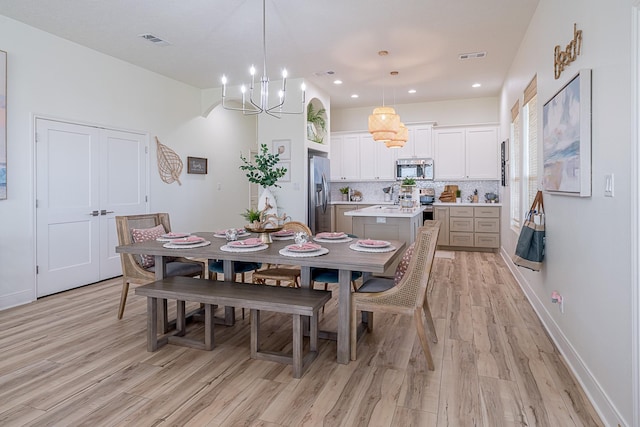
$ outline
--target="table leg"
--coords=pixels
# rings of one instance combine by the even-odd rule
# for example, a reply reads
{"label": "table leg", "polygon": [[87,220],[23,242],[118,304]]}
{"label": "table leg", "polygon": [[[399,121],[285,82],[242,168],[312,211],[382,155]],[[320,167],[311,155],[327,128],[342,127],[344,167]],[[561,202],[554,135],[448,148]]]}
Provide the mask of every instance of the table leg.
{"label": "table leg", "polygon": [[306,266],[302,266],[301,268],[301,272],[300,283],[301,288],[311,288],[311,267]]}
{"label": "table leg", "polygon": [[[224,281],[235,282],[235,273],[234,268],[233,261],[229,260],[223,260]],[[233,326],[235,323],[235,308],[231,307],[225,306],[225,325],[229,326]]]}
{"label": "table leg", "polygon": [[351,271],[347,270],[339,270],[339,288],[338,311],[337,351],[337,362],[343,364],[348,364],[350,360],[350,334],[351,300]]}

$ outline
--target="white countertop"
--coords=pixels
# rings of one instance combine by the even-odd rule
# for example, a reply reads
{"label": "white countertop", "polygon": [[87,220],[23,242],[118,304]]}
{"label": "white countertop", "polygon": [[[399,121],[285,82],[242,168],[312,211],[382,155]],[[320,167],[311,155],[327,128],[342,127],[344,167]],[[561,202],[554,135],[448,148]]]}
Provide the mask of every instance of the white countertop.
{"label": "white countertop", "polygon": [[415,208],[402,208],[398,205],[379,204],[370,207],[348,211],[343,214],[347,216],[377,217],[411,218],[423,212],[425,208],[423,205]]}
{"label": "white countertop", "polygon": [[498,207],[502,206],[502,203],[492,203],[480,202],[476,203],[464,202],[457,203],[453,202],[443,202],[435,201],[432,206],[481,206],[485,207],[492,206]]}
{"label": "white countertop", "polygon": [[387,202],[383,201],[360,201],[356,202],[354,201],[350,201],[333,200],[329,203],[336,206],[337,204],[352,205],[393,205],[392,201]]}

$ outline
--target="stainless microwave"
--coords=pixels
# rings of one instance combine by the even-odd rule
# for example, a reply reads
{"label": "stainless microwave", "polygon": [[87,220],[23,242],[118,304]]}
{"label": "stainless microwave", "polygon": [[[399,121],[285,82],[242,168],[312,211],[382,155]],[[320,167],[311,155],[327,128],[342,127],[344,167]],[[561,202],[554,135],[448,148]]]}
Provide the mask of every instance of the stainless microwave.
{"label": "stainless microwave", "polygon": [[433,159],[429,158],[410,158],[408,159],[397,159],[396,161],[395,176],[396,180],[401,180],[407,178],[413,178],[417,180],[434,180]]}

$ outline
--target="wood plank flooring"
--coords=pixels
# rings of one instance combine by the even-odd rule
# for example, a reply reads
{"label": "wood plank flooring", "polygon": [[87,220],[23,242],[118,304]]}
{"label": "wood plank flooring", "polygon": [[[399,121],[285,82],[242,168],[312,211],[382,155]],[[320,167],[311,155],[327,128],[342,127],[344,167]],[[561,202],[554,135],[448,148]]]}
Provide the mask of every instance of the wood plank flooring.
{"label": "wood plank flooring", "polygon": [[[130,293],[123,321],[116,320],[120,288],[119,278],[40,299],[34,303],[0,312],[0,426],[368,426],[598,426],[603,425],[500,257],[491,253],[457,252],[437,256],[434,262],[435,283],[428,296],[440,342],[432,347],[436,370],[429,371],[410,317],[377,314],[374,332],[364,337],[358,347],[358,360],[347,365],[336,364],[336,342],[321,340],[318,357],[301,380],[291,379],[291,366],[249,359],[249,317],[243,320],[237,308],[238,321],[234,327],[215,326],[216,348],[210,352],[168,345],[151,354],[145,350],[146,300]],[[277,350],[291,349],[291,317],[264,312],[263,318],[265,347]],[[337,289],[333,288],[334,296],[321,316],[321,328],[335,330]],[[203,333],[199,324],[192,324],[192,334]]]}

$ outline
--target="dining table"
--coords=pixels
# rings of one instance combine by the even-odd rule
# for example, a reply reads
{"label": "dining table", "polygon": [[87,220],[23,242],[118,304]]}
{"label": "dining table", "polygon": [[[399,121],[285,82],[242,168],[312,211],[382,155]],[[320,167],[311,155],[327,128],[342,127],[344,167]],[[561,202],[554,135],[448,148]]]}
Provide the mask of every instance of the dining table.
{"label": "dining table", "polygon": [[[214,232],[195,232],[190,234],[204,238],[203,245],[167,245],[165,241],[149,241],[117,246],[116,253],[144,254],[154,256],[156,265],[155,274],[157,280],[162,280],[165,276],[165,264],[172,257],[186,257],[211,260],[221,260],[223,263],[224,281],[234,281],[235,275],[233,261],[239,261],[300,266],[301,272],[300,282],[302,287],[312,288],[311,268],[326,268],[338,270],[339,283],[338,292],[337,350],[337,363],[348,364],[350,360],[351,275],[352,271],[360,271],[366,276],[373,274],[382,274],[393,264],[404,250],[405,242],[392,240],[386,250],[380,250],[355,247],[357,239],[345,239],[332,241],[322,240],[321,247],[328,249],[312,253],[293,253],[286,250],[289,245],[294,244],[294,240],[275,240],[271,243],[252,248],[242,249],[230,249],[224,236]],[[233,324],[235,310],[228,306],[225,310],[225,319],[228,324]]]}

